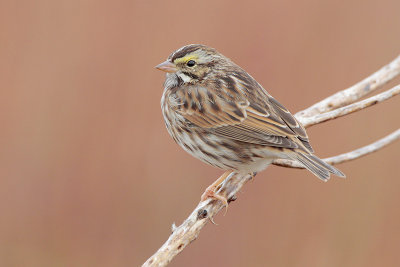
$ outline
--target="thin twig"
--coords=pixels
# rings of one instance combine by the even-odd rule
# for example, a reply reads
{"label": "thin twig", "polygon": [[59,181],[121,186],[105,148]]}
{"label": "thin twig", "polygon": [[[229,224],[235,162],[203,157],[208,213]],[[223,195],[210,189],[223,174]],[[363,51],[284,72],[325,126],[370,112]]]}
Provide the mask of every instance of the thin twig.
{"label": "thin twig", "polygon": [[[379,150],[400,138],[400,128],[392,133],[378,140],[373,143],[352,151],[335,156],[323,159],[326,162],[333,165],[353,160],[374,152]],[[275,160],[272,164],[284,167],[295,168],[303,169],[303,166],[297,162],[290,160]]]}
{"label": "thin twig", "polygon": [[347,89],[340,91],[329,97],[328,97],[321,101],[304,110],[297,113],[296,116],[298,118],[302,118],[309,117],[327,112],[343,106],[351,104],[375,90],[381,87],[385,84],[393,79],[400,74],[400,55],[393,60],[393,61],[365,79]]}
{"label": "thin twig", "polygon": [[377,151],[395,141],[400,138],[400,128],[392,133],[385,137],[377,141],[372,144],[365,146],[361,148],[348,153],[344,153],[340,155],[328,158],[325,159],[325,161],[331,164],[336,164],[345,162],[353,160],[361,157],[371,153]]}
{"label": "thin twig", "polygon": [[370,97],[366,99],[328,112],[321,114],[316,115],[311,117],[299,118],[300,121],[304,127],[308,127],[317,124],[330,120],[341,117],[348,114],[361,110],[373,105],[377,104],[390,98],[400,93],[400,84],[391,89],[374,96]]}

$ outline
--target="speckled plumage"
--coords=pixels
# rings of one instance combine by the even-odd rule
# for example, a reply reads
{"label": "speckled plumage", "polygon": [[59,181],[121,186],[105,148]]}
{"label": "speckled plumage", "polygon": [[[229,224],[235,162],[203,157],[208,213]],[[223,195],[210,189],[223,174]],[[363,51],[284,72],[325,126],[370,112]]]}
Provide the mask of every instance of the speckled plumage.
{"label": "speckled plumage", "polygon": [[245,71],[214,49],[201,45],[189,45],[181,48],[170,55],[166,62],[169,67],[164,86],[164,91],[161,101],[162,110],[168,132],[183,149],[195,157],[211,165],[222,169],[245,173],[258,172],[264,169],[276,158],[298,160],[308,169],[321,179],[327,180],[331,173],[341,176],[345,176],[340,171],[319,159],[314,155],[305,130],[290,112],[270,95],[262,86]]}

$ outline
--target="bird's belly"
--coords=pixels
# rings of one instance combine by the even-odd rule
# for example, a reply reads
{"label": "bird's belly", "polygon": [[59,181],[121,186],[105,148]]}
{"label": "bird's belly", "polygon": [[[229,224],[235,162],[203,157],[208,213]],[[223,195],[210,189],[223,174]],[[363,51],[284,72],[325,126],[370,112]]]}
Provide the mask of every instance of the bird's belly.
{"label": "bird's belly", "polygon": [[243,173],[250,173],[262,171],[275,159],[284,157],[281,150],[274,148],[246,143],[241,142],[222,137],[209,133],[198,133],[194,134],[183,131],[178,134],[171,134],[177,143],[186,151],[193,156],[210,165],[226,170],[234,170]]}
{"label": "bird's belly", "polygon": [[234,170],[243,173],[250,173],[262,171],[275,159],[280,158],[285,158],[285,154],[281,150],[281,149],[237,141],[230,138],[217,135],[207,129],[201,129],[188,125],[184,118],[179,114],[169,109],[163,105],[162,108],[166,126],[169,133],[174,140],[178,144],[188,153],[206,163],[225,170]]}

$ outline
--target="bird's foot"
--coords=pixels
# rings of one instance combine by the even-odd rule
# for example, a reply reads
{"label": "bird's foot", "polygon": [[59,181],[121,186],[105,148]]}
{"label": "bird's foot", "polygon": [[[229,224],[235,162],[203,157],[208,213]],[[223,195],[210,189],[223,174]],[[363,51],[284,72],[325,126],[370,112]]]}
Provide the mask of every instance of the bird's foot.
{"label": "bird's foot", "polygon": [[225,209],[225,213],[224,216],[227,212],[228,206],[228,202],[227,198],[217,193],[216,192],[217,189],[224,181],[229,175],[231,172],[232,171],[227,171],[205,190],[201,197],[201,201],[204,201],[210,198],[221,201],[224,205]]}
{"label": "bird's foot", "polygon": [[216,187],[208,187],[202,195],[201,197],[201,201],[204,201],[210,198],[213,199],[221,201],[224,205],[225,209],[224,217],[226,215],[228,208],[228,202],[227,198],[215,192]]}

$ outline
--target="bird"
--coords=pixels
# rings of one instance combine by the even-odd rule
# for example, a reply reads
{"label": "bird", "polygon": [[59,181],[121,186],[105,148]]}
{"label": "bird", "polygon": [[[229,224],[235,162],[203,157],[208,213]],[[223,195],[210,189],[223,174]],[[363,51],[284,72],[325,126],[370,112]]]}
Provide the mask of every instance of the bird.
{"label": "bird", "polygon": [[305,129],[297,119],[280,103],[274,98],[249,74],[239,66],[213,48],[200,44],[190,44],[182,47],[170,54],[166,61],[154,67],[166,73],[163,92],[161,100],[161,108],[167,130],[176,143],[193,156],[208,164],[226,171],[217,180],[206,189],[200,200],[212,198],[222,201],[227,207],[228,203],[226,198],[216,193],[216,190],[230,174],[235,173],[253,176],[265,169],[276,159],[287,159],[297,161],[321,180],[327,181],[331,174],[341,177],[345,177],[344,173],[315,156]]}

